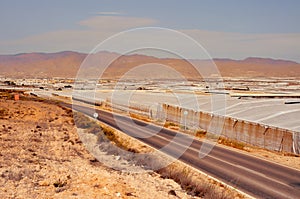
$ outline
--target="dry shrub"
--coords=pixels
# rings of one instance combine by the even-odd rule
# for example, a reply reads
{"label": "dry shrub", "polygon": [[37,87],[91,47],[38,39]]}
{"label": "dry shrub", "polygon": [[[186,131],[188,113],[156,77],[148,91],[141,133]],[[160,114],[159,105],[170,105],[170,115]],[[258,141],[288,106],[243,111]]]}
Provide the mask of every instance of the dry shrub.
{"label": "dry shrub", "polygon": [[200,174],[185,166],[186,167],[181,167],[173,163],[173,164],[170,165],[166,167],[162,168],[157,171],[160,174],[162,178],[172,179],[176,182],[185,190],[191,195],[194,196],[211,199],[219,198],[224,199],[234,198],[234,194],[231,192],[225,190],[227,189],[220,189],[220,186],[217,184],[213,184],[213,183],[203,179],[204,178],[199,177]]}
{"label": "dry shrub", "polygon": [[195,136],[201,138],[206,136],[207,132],[207,131],[202,129],[198,129],[196,132]]}
{"label": "dry shrub", "polygon": [[245,147],[245,144],[241,142],[238,142],[238,141],[225,138],[220,137],[218,142],[221,144],[228,146],[235,147],[233,148],[242,149],[242,151]]}
{"label": "dry shrub", "polygon": [[96,135],[99,133],[101,133],[103,129],[99,126],[97,125],[98,126],[94,125],[96,126],[91,126],[91,127],[87,129],[87,133],[93,134]]}
{"label": "dry shrub", "polygon": [[8,109],[4,108],[0,108],[0,119],[2,119],[6,116],[8,116]]}
{"label": "dry shrub", "polygon": [[92,127],[92,122],[88,117],[81,113],[77,112],[75,112],[73,117],[76,125],[78,128],[87,129]]}
{"label": "dry shrub", "polygon": [[165,122],[164,127],[168,128],[171,127],[176,127],[179,125],[174,124],[176,123],[170,122]]}
{"label": "dry shrub", "polygon": [[136,150],[130,148],[128,142],[121,140],[120,140],[115,131],[115,130],[107,126],[102,126],[97,123],[97,121],[95,121],[81,113],[77,112],[74,112],[74,121],[77,127],[80,128],[85,129],[85,133],[89,133],[92,134],[97,135],[97,142],[99,143],[108,142],[112,142],[118,147],[124,150],[129,150],[133,152]]}
{"label": "dry shrub", "polygon": [[150,122],[149,118],[147,116],[135,114],[136,113],[131,113],[129,114],[131,118],[133,118],[147,122]]}

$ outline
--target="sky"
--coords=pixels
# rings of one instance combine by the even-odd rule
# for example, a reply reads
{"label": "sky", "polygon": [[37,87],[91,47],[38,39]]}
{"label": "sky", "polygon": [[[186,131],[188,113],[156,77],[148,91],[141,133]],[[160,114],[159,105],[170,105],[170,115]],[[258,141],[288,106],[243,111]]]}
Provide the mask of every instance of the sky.
{"label": "sky", "polygon": [[[89,53],[100,43],[118,33],[135,28],[156,27],[172,29],[187,35],[200,44],[208,52],[211,57],[220,58],[243,59],[250,57],[266,57],[278,59],[285,59],[300,62],[300,1],[296,0],[193,0],[186,1],[170,0],[154,0],[150,1],[132,0],[80,0],[53,0],[49,1],[31,0],[0,0],[0,54],[11,54],[35,52],[46,52],[75,51]],[[191,49],[189,53],[191,59],[198,56]],[[157,39],[148,35],[142,39]]]}

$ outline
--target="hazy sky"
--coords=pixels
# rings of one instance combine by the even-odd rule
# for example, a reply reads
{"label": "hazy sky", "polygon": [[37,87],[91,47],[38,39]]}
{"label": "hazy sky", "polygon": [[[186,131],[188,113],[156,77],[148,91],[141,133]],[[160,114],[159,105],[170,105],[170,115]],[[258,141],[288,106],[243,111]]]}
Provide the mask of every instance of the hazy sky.
{"label": "hazy sky", "polygon": [[88,1],[70,0],[53,0],[49,1],[31,0],[0,0],[0,54],[12,54],[24,52],[52,52],[70,50],[84,52],[90,52],[98,43],[119,32],[133,28],[153,26],[174,29],[189,35],[203,46],[212,57],[224,57],[236,59],[241,59],[251,56],[268,57],[280,59],[288,59],[300,62],[300,1],[295,0],[202,0],[179,1],[175,0],[154,0],[150,1],[132,0],[92,0]]}

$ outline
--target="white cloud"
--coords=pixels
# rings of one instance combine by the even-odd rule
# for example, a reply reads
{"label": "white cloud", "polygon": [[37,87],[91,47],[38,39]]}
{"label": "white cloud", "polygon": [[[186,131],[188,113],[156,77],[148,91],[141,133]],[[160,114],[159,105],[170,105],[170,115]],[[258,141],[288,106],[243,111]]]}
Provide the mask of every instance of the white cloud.
{"label": "white cloud", "polygon": [[95,14],[100,15],[120,15],[123,13],[117,12],[98,12]]}
{"label": "white cloud", "polygon": [[80,29],[76,30],[61,30],[49,32],[37,35],[33,35],[28,37],[22,38],[16,40],[4,41],[0,41],[0,54],[4,54],[26,52],[40,51],[45,52],[49,52],[67,50],[72,50],[89,52],[92,49],[98,44],[103,41],[107,38],[121,31],[133,28],[140,27],[149,26],[153,25],[158,22],[155,19],[143,18],[125,17],[115,16],[97,16],[78,22]]}
{"label": "white cloud", "polygon": [[146,18],[125,17],[119,16],[97,16],[81,21],[78,23],[82,26],[89,27],[87,28],[94,29],[103,31],[108,30],[118,30],[118,31],[130,28],[133,28],[143,26],[148,26],[153,25],[157,23],[157,21],[152,19]]}

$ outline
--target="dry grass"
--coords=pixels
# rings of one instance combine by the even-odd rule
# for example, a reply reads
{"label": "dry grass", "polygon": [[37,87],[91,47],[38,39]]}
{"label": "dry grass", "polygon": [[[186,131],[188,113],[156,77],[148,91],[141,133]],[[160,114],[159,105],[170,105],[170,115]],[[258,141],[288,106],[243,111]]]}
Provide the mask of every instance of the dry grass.
{"label": "dry grass", "polygon": [[162,125],[166,128],[168,128],[172,130],[177,130],[177,131],[181,129],[182,129],[182,127],[178,125],[177,124],[172,122],[167,121]]}
{"label": "dry grass", "polygon": [[300,157],[300,155],[298,154],[291,153],[285,152],[281,153],[284,155],[282,156],[296,157]]}
{"label": "dry grass", "polygon": [[80,128],[85,129],[85,133],[90,133],[98,136],[98,142],[105,142],[110,141],[114,143],[117,146],[125,150],[129,150],[128,146],[120,140],[119,140],[117,135],[113,129],[109,128],[108,127],[104,128],[101,126],[95,121],[81,113],[77,112],[74,112],[73,115],[74,121],[77,127]]}
{"label": "dry grass", "polygon": [[164,127],[167,128],[174,127],[178,127],[178,125],[172,122],[167,121],[166,123],[165,121]]}
{"label": "dry grass", "polygon": [[196,137],[202,138],[206,136],[207,132],[207,131],[202,129],[198,129],[195,134]]}
{"label": "dry grass", "polygon": [[133,113],[131,113],[129,114],[131,118],[133,118],[147,122],[150,122],[152,120],[149,120],[149,118],[145,116],[140,115]]}
{"label": "dry grass", "polygon": [[243,196],[239,194],[235,193],[227,188],[226,188],[221,184],[205,179],[199,173],[188,167],[184,166],[180,166],[180,164],[174,163],[172,163],[172,164],[168,166],[157,171],[161,176],[163,178],[173,179],[175,181],[192,196],[198,196],[198,197],[211,199],[216,198],[226,199],[238,197],[239,198],[243,198]]}
{"label": "dry grass", "polygon": [[229,139],[222,137],[220,137],[218,141],[219,144],[221,144],[235,148],[243,150],[247,150],[245,149],[246,145],[247,144],[238,141]]}
{"label": "dry grass", "polygon": [[9,109],[0,107],[0,119],[5,119],[5,118],[8,114],[8,110]]}

